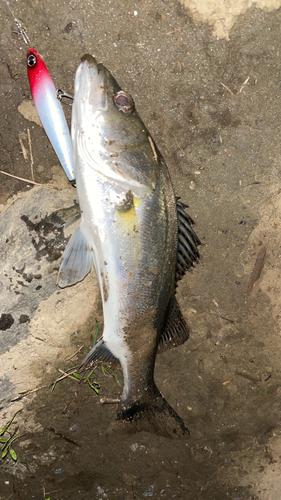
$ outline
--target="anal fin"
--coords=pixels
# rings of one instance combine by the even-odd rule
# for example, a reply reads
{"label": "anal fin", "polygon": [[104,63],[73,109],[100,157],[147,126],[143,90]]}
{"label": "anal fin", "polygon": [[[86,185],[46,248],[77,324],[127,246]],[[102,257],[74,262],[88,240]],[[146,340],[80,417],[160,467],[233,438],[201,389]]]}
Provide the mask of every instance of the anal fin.
{"label": "anal fin", "polygon": [[93,252],[89,249],[84,236],[81,230],[81,226],[79,226],[70,239],[64,252],[57,280],[58,285],[62,288],[73,285],[78,282],[83,280],[86,275],[90,272],[93,259]]}
{"label": "anal fin", "polygon": [[85,359],[83,360],[82,365],[88,363],[97,361],[101,361],[105,363],[119,363],[119,360],[114,356],[106,345],[102,337],[97,341],[95,345],[87,355]]}
{"label": "anal fin", "polygon": [[179,305],[175,296],[173,296],[170,301],[165,327],[159,341],[158,348],[158,353],[161,353],[170,348],[176,346],[182,345],[189,337],[189,330],[185,320],[181,312]]}

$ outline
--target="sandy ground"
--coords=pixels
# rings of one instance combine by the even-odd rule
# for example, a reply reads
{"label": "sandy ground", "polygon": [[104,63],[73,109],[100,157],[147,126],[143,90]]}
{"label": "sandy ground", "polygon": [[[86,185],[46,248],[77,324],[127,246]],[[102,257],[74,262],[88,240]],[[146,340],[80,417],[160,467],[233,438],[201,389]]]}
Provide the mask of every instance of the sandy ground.
{"label": "sandy ground", "polygon": [[[1,106],[0,127],[1,170],[30,180],[30,157],[25,161],[19,138],[28,152],[27,129],[30,129],[36,182],[53,184],[62,191],[43,188],[1,175],[0,194],[1,326],[0,415],[3,426],[21,408],[10,428],[25,436],[13,444],[19,458],[16,464],[8,455],[0,464],[0,498],[44,498],[43,487],[51,500],[86,498],[129,500],[145,498],[221,500],[279,500],[281,485],[281,429],[280,425],[281,349],[281,284],[280,97],[280,2],[182,2],[163,1],[117,2],[44,0],[32,2],[19,0],[10,6],[26,27],[32,44],[43,56],[57,86],[72,94],[75,71],[83,53],[92,53],[110,69],[119,83],[133,95],[137,108],[168,164],[176,195],[189,205],[189,212],[196,222],[196,230],[202,242],[200,264],[180,282],[177,296],[191,331],[190,339],[185,345],[159,356],[156,368],[156,381],[166,398],[182,417],[191,431],[191,437],[180,441],[172,441],[142,433],[126,438],[106,437],[105,433],[116,411],[114,406],[100,406],[100,397],[119,397],[121,390],[114,376],[106,376],[99,368],[95,375],[101,387],[98,396],[88,385],[69,380],[59,383],[53,392],[48,387],[63,371],[79,363],[92,342],[97,322],[102,326],[102,313],[95,275],[70,290],[58,290],[56,280],[61,255],[73,223],[72,207],[76,199],[76,192],[68,183],[34,111],[25,66],[25,46],[3,1],[0,5],[1,70],[0,75]],[[263,250],[265,257],[259,278],[250,292],[248,287],[257,258]],[[10,402],[22,392],[42,386],[46,387],[15,402]],[[65,234],[60,221],[70,225]],[[66,116],[70,119],[70,106],[65,105]],[[117,367],[115,374],[122,382],[122,374]],[[75,357],[67,359],[82,347]]]}

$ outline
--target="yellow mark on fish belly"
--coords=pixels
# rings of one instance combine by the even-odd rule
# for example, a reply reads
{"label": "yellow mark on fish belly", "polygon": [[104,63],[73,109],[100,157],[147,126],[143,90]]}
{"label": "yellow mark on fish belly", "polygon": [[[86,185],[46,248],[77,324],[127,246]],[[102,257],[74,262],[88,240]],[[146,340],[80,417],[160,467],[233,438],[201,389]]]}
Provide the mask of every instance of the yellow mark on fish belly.
{"label": "yellow mark on fish belly", "polygon": [[116,213],[116,222],[119,223],[120,228],[122,232],[132,232],[136,233],[138,230],[138,222],[135,205],[135,198],[132,198],[132,203],[129,209],[123,210],[119,208],[119,206],[115,207],[117,208]]}
{"label": "yellow mark on fish belly", "polygon": [[140,242],[139,227],[135,204],[138,205],[138,201],[134,197],[133,203],[130,209],[124,211],[119,209],[116,210],[116,222],[117,226],[116,231],[119,235],[119,238],[126,240],[126,243],[123,248],[122,259],[124,267],[127,260],[136,266],[139,260],[140,250]]}

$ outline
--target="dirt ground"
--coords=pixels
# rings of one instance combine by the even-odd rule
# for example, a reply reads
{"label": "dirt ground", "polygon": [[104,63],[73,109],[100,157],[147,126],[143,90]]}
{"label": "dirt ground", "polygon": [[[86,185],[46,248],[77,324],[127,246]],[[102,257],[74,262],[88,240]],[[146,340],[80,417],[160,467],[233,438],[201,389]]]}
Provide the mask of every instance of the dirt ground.
{"label": "dirt ground", "polygon": [[[184,345],[157,357],[156,382],[166,398],[184,420],[191,433],[190,437],[173,441],[143,433],[128,437],[106,436],[106,431],[116,412],[115,405],[100,405],[100,397],[119,398],[121,389],[114,376],[106,376],[99,367],[95,378],[100,385],[99,396],[89,386],[70,379],[58,383],[53,392],[48,386],[64,371],[79,363],[92,342],[97,322],[102,325],[101,304],[94,275],[70,290],[59,291],[56,286],[56,275],[66,236],[53,222],[49,233],[35,224],[58,210],[72,206],[76,199],[76,192],[68,183],[43,130],[36,122],[26,71],[25,47],[4,1],[0,3],[1,49],[0,95],[1,103],[0,128],[1,170],[30,180],[30,158],[25,162],[19,138],[28,152],[27,129],[30,129],[36,181],[61,187],[62,191],[49,190],[1,175],[0,184],[1,331],[0,360],[0,406],[2,427],[21,408],[10,428],[24,436],[13,444],[19,458],[15,464],[9,455],[0,462],[0,499],[90,499],[131,500],[144,498],[197,500],[280,500],[281,482],[281,313],[281,157],[280,134],[281,112],[281,10],[265,11],[254,5],[244,9],[227,28],[227,36],[218,40],[213,21],[203,20],[185,5],[167,0],[115,1],[18,0],[10,6],[27,29],[33,46],[43,55],[56,86],[72,94],[75,71],[84,52],[93,54],[109,68],[121,86],[133,94],[138,112],[153,136],[169,167],[176,195],[189,205],[188,211],[196,223],[196,231],[202,242],[200,263],[180,281],[177,297],[190,328],[190,340]],[[260,276],[250,291],[248,287],[258,254],[265,249],[266,253]],[[15,403],[11,402],[20,392],[42,386],[46,388]],[[70,106],[64,105],[65,113],[70,120]],[[121,369],[117,368],[114,374],[122,381]],[[67,361],[84,344],[79,354]]]}

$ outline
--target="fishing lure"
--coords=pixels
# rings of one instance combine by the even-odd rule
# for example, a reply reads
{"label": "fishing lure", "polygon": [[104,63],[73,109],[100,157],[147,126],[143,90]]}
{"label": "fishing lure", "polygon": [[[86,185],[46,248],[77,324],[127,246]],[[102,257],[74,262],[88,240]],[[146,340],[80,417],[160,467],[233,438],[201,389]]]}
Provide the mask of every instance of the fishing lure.
{"label": "fishing lure", "polygon": [[57,98],[57,94],[56,89],[49,72],[41,56],[36,50],[31,48],[27,50],[27,71],[31,90],[34,102],[39,116],[46,133],[68,178],[70,182],[75,182],[75,170],[72,144],[69,130],[61,104]]}

